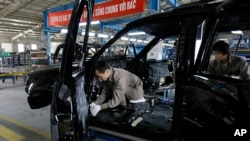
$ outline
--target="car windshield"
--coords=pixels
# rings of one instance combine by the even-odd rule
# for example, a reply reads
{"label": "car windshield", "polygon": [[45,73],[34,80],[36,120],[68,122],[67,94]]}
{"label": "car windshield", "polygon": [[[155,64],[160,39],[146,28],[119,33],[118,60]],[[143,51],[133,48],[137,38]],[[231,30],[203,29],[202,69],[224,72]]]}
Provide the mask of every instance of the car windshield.
{"label": "car windshield", "polygon": [[139,53],[139,52],[155,37],[151,35],[141,31],[138,31],[134,32],[129,32],[118,39],[108,48],[105,51],[102,55],[102,57],[107,57],[119,56],[135,57],[135,55]]}

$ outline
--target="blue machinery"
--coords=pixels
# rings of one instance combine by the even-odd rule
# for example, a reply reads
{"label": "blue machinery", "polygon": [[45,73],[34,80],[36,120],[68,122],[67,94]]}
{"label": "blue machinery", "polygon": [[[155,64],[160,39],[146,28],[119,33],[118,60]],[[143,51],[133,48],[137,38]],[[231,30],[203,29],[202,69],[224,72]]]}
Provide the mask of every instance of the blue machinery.
{"label": "blue machinery", "polygon": [[[71,3],[69,4],[54,8],[45,10],[43,13],[44,19],[44,34],[47,41],[47,50],[46,54],[48,59],[47,62],[48,65],[51,65],[51,46],[50,33],[53,32],[60,32],[61,30],[61,28],[57,27],[49,27],[49,23],[48,18],[49,13],[54,12],[69,10],[73,9],[74,3]],[[119,30],[122,28],[118,26],[115,24],[128,23],[132,21],[137,19],[135,18],[126,18],[128,19],[117,20],[105,22],[100,22],[100,32],[102,33],[104,28],[111,28],[115,30]],[[90,130],[90,136],[95,137],[101,138],[105,140],[114,141],[120,141],[121,139],[98,132],[93,130]],[[151,11],[159,12],[159,4],[160,0],[150,0],[149,3],[150,12]],[[179,4],[176,0],[166,0],[172,7],[176,7],[180,5]],[[95,3],[99,3],[107,1],[108,0],[95,0]],[[101,42],[103,41],[101,40],[100,40]]]}

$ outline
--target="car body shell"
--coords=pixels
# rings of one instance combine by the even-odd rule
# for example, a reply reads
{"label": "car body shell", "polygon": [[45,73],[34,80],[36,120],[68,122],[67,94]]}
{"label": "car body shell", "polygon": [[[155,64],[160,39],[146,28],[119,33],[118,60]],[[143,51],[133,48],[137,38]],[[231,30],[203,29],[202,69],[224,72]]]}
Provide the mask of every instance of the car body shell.
{"label": "car body shell", "polygon": [[[81,12],[77,8],[83,8],[82,3],[75,4],[76,8],[69,26],[69,32],[66,38],[66,47],[63,54],[69,58],[63,57],[58,77],[55,81],[52,97],[51,106],[51,118],[52,140],[63,140],[67,133],[72,133],[72,140],[83,140],[88,138],[88,132],[93,131],[110,135],[125,140],[176,140],[180,139],[191,140],[215,140],[217,139],[230,140],[232,136],[227,136],[238,128],[245,128],[249,129],[249,122],[240,119],[247,119],[249,115],[248,103],[246,95],[249,95],[249,81],[222,76],[215,76],[205,72],[209,59],[211,51],[211,47],[216,32],[226,32],[237,29],[245,30],[250,29],[250,19],[246,11],[250,8],[250,2],[242,0],[230,0],[222,3],[212,3],[205,1],[179,7],[169,12],[153,15],[139,19],[128,24],[109,41],[101,47],[101,49],[89,60],[82,63],[83,67],[73,73],[72,68],[66,68],[72,65],[73,60],[69,59],[73,56],[73,50],[70,49],[70,44],[74,43],[77,32],[75,25],[78,25]],[[133,128],[122,122],[111,122],[103,117],[93,117],[88,114],[88,103],[95,87],[99,85],[95,79],[93,69],[96,62],[100,60],[102,53],[112,45],[117,40],[132,29],[138,29],[155,36],[145,47],[143,50],[132,59],[121,57],[117,60],[111,57],[106,61],[123,62],[127,63],[126,69],[134,73],[143,79],[144,83],[148,82],[148,73],[144,73],[149,65],[146,59],[147,53],[162,39],[176,35],[179,37],[179,43],[176,49],[177,51],[174,69],[175,75],[175,96],[171,119],[165,119],[163,123],[158,119],[160,116],[153,117],[149,122],[149,125],[140,126]],[[228,84],[231,90],[236,90],[235,92],[240,95],[240,100],[231,104],[237,109],[232,109],[237,116],[237,123],[233,127],[227,125],[207,114],[201,113],[197,114],[195,110],[191,110],[183,105],[183,99],[185,91],[184,86],[192,86],[207,90],[217,94],[225,94],[225,91],[214,91],[213,87],[222,82]],[[202,34],[202,41],[197,55],[195,59],[195,43],[197,39],[197,32],[203,23],[205,28]],[[70,122],[69,130],[61,133],[60,126],[66,120]],[[150,122],[158,121],[163,125],[159,127],[164,127],[164,132],[159,128],[155,128]],[[153,115],[148,113],[147,118]],[[198,132],[202,137],[197,136]],[[148,86],[152,86],[151,82]]]}

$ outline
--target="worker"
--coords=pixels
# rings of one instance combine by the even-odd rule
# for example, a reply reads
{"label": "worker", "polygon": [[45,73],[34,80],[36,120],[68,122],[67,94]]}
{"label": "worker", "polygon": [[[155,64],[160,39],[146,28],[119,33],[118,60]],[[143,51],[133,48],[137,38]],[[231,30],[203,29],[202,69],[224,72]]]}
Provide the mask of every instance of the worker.
{"label": "worker", "polygon": [[237,76],[243,79],[245,79],[249,78],[248,69],[248,65],[247,61],[242,58],[231,54],[229,44],[224,41],[219,41],[215,43],[212,48],[212,55],[214,56],[214,60],[212,60],[209,64],[208,68],[208,72],[212,74],[219,75]]}
{"label": "worker", "polygon": [[103,82],[103,89],[99,97],[97,97],[96,101],[92,102],[90,105],[90,109],[92,116],[96,116],[100,110],[102,110],[110,108],[114,108],[120,105],[123,106],[127,106],[127,100],[132,103],[140,103],[145,102],[145,100],[143,96],[144,92],[143,91],[143,83],[141,79],[139,77],[132,73],[123,69],[110,67],[105,61],[99,61],[98,63],[97,61],[94,71],[95,71],[95,75]]}

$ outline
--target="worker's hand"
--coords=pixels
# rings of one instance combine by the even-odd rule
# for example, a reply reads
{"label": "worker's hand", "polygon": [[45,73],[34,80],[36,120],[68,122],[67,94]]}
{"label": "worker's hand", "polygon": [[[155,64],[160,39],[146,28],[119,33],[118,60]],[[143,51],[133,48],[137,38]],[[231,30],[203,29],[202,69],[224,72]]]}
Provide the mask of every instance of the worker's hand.
{"label": "worker's hand", "polygon": [[93,102],[90,104],[90,109],[94,107],[95,106],[97,105]]}
{"label": "worker's hand", "polygon": [[101,106],[99,105],[95,105],[94,107],[90,108],[90,109],[92,116],[96,116],[101,109]]}

